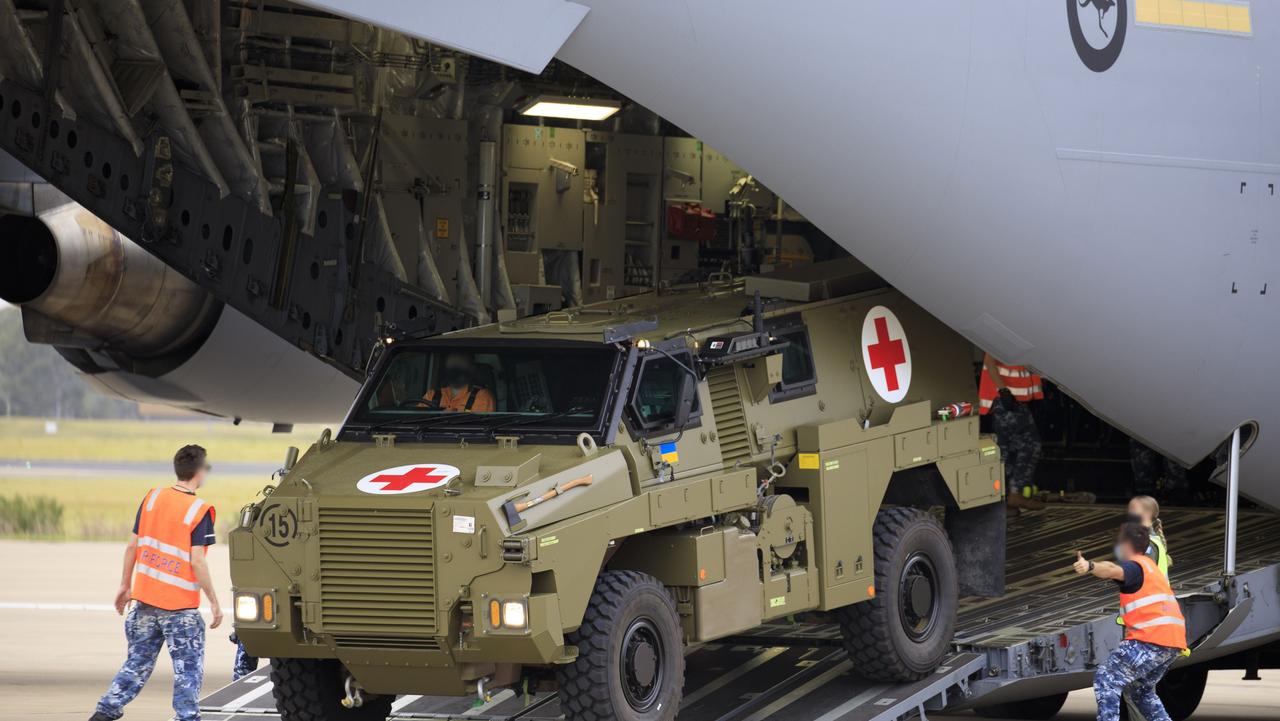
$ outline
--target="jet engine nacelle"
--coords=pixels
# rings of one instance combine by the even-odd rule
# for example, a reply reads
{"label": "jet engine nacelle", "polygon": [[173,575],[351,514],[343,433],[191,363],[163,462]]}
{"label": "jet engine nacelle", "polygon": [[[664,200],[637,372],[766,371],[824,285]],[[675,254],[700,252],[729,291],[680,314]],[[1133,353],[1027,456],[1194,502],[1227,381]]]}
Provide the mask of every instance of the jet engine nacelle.
{"label": "jet engine nacelle", "polygon": [[0,298],[22,308],[25,335],[32,342],[52,345],[100,391],[128,399],[176,406],[218,415],[277,423],[323,422],[341,419],[358,385],[332,367],[285,342],[219,300],[77,204],[69,202],[29,214],[10,214],[0,217]]}

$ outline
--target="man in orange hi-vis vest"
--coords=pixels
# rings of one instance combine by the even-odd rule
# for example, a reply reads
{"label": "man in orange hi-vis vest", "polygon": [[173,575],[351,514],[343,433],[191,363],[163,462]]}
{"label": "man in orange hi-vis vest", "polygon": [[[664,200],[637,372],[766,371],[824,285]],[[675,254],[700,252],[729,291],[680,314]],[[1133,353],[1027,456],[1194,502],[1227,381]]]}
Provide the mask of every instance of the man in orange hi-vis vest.
{"label": "man in orange hi-vis vest", "polygon": [[1125,638],[1096,672],[1094,685],[1099,721],[1115,721],[1119,718],[1121,698],[1126,689],[1143,717],[1149,721],[1171,721],[1155,690],[1156,686],[1187,646],[1185,620],[1169,581],[1146,552],[1150,542],[1150,530],[1140,523],[1125,523],[1121,528],[1115,548],[1116,562],[1089,561],[1078,551],[1074,567],[1075,572],[1115,581],[1119,586],[1121,611],[1125,629]]}
{"label": "man in orange hi-vis vest", "polygon": [[990,415],[1005,468],[1005,479],[1008,505],[1014,509],[1038,509],[1044,507],[1042,503],[1031,498],[1035,470],[1041,455],[1041,439],[1027,403],[1044,398],[1041,378],[1025,367],[1005,364],[986,353],[979,385],[980,415]]}
{"label": "man in orange hi-vis vest", "polygon": [[205,449],[192,444],[181,448],[174,457],[175,484],[150,490],[140,504],[132,538],[125,551],[122,582],[114,604],[119,613],[126,614],[127,659],[99,703],[90,721],[110,721],[122,717],[124,706],[137,696],[153,671],[161,647],[167,643],[174,668],[173,705],[177,721],[200,721],[199,698],[203,675],[205,628],[199,609],[201,590],[209,598],[213,629],[220,626],[223,614],[212,584],[205,557],[206,547],[214,543],[215,510],[196,495],[210,470]]}

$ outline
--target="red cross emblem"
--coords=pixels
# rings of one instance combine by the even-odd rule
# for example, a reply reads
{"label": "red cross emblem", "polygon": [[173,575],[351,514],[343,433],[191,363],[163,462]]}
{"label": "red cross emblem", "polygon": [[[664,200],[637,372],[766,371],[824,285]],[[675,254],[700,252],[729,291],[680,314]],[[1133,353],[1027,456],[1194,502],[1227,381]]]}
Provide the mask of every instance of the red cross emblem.
{"label": "red cross emblem", "polygon": [[879,396],[890,403],[900,403],[906,396],[911,382],[912,362],[909,344],[902,324],[891,310],[883,306],[876,306],[870,310],[864,318],[861,339],[864,367],[874,389]]}
{"label": "red cross emblem", "polygon": [[886,386],[889,391],[897,391],[899,387],[897,367],[906,361],[903,340],[890,339],[887,319],[882,316],[874,319],[876,343],[867,347],[867,351],[870,358],[870,367],[875,370],[880,370],[884,372]]}
{"label": "red cross emblem", "polygon": [[452,466],[437,464],[418,464],[385,469],[368,475],[357,482],[357,488],[365,493],[378,494],[397,494],[419,492],[442,486],[460,474],[459,469]]}

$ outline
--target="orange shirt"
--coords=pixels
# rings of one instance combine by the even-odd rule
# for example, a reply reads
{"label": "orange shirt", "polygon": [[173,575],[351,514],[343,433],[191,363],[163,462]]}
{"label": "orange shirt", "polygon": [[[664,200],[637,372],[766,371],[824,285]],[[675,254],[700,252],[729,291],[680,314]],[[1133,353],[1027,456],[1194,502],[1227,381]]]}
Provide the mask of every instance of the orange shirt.
{"label": "orange shirt", "polygon": [[[423,398],[430,406],[434,407],[437,392],[441,393],[439,408],[444,411],[455,412],[465,411],[478,412],[493,412],[496,407],[495,397],[490,389],[470,387],[461,389],[456,391],[448,386],[438,390],[434,389],[427,391]],[[468,410],[467,406],[468,400],[472,398],[473,390],[475,395]]]}

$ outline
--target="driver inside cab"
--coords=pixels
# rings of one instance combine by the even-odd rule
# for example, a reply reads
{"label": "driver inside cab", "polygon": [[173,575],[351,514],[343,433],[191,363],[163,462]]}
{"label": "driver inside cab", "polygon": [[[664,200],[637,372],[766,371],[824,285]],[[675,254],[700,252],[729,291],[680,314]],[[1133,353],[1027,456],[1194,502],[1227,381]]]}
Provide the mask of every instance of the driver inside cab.
{"label": "driver inside cab", "polygon": [[428,390],[422,397],[427,408],[453,412],[493,412],[496,406],[493,391],[475,383],[475,363],[472,355],[464,352],[451,352],[446,354],[440,387]]}

